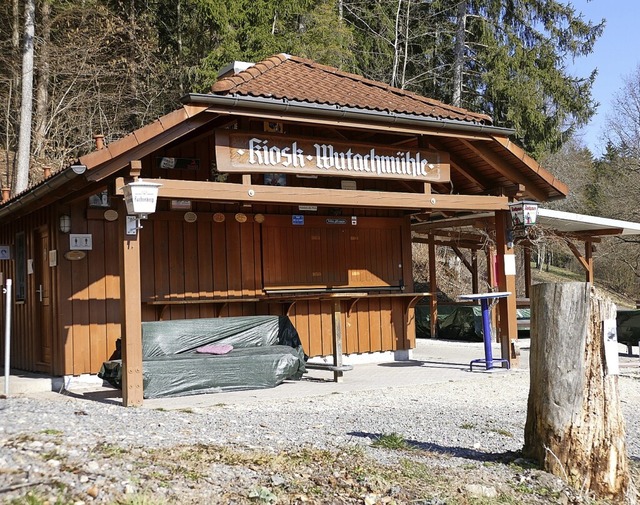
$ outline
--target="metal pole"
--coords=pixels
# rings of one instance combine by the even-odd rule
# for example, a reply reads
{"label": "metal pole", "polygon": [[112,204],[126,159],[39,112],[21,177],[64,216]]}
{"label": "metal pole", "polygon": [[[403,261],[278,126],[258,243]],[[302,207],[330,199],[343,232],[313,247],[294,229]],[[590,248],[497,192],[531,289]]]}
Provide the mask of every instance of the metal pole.
{"label": "metal pole", "polygon": [[482,297],[481,301],[481,305],[483,325],[483,336],[485,355],[485,369],[488,370],[493,368],[492,344],[491,323],[491,312],[488,299]]}
{"label": "metal pole", "polygon": [[11,322],[11,306],[12,280],[7,278],[3,291],[5,295],[5,354],[4,369],[5,373],[4,390],[4,394],[8,399],[9,393],[10,360],[10,344]]}

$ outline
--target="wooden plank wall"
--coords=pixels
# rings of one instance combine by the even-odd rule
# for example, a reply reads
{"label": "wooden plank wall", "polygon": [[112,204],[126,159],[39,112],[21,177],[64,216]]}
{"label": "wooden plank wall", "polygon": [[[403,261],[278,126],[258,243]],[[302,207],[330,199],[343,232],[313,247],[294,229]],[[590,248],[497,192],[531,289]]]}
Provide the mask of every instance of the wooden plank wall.
{"label": "wooden plank wall", "polygon": [[[12,279],[13,284],[11,324],[11,354],[10,359],[11,367],[28,371],[48,373],[60,373],[63,366],[63,359],[58,351],[62,337],[57,326],[51,327],[51,353],[43,351],[43,336],[40,330],[41,318],[41,305],[39,301],[35,276],[27,266],[29,262],[36,268],[35,260],[41,257],[42,251],[37,251],[38,242],[37,238],[38,234],[49,234],[49,250],[59,249],[59,237],[56,227],[47,224],[57,222],[57,216],[54,210],[49,208],[22,217],[0,227],[0,244],[11,246],[12,259],[0,261],[3,285],[6,279]],[[16,300],[16,233],[24,233],[25,243],[25,299],[20,301]],[[58,286],[56,273],[61,261],[59,252],[57,258],[58,265],[45,268],[41,275],[48,276],[53,315],[59,311],[57,293]],[[4,356],[5,300],[5,295],[1,293],[0,324],[2,335],[0,342],[0,355]],[[44,257],[46,264],[49,258]]]}
{"label": "wooden plank wall", "polygon": [[356,224],[352,224],[350,216],[339,219],[346,224],[327,224],[327,220],[333,221],[337,219],[325,216],[305,216],[305,225],[292,225],[291,216],[270,216],[263,225],[264,283],[265,289],[272,289],[328,287],[365,287],[400,286],[404,281],[402,235],[402,219],[356,217]]}
{"label": "wooden plank wall", "polygon": [[[259,224],[250,219],[243,223],[236,221],[233,214],[225,214],[224,222],[214,222],[211,212],[201,212],[196,223],[187,223],[182,218],[183,213],[165,213],[151,218],[141,232],[142,302],[159,299],[254,297],[262,292]],[[170,305],[162,316],[166,319],[176,319],[214,317],[217,309],[214,304]],[[256,315],[255,303],[231,303],[222,308],[220,316]],[[146,320],[156,320],[158,306],[144,305],[142,317]]]}
{"label": "wooden plank wall", "polygon": [[[263,287],[298,287],[347,286],[354,287],[397,286],[402,278],[407,289],[411,289],[409,222],[390,211],[370,209],[340,209],[348,223],[343,227],[328,226],[325,220],[333,216],[307,215],[305,227],[292,227],[291,216],[297,207],[256,205],[246,210],[236,204],[215,205],[207,202],[193,202],[193,210],[199,218],[192,224],[183,220],[184,212],[169,211],[169,201],[160,201],[157,212],[150,216],[140,233],[142,278],[143,320],[157,320],[159,309],[143,302],[155,298],[206,297],[250,297],[263,294]],[[104,360],[111,358],[120,334],[118,224],[104,219],[104,209],[87,209],[87,198],[81,196],[74,203],[51,206],[0,228],[1,244],[14,245],[16,231],[25,230],[27,258],[34,258],[34,230],[47,225],[52,247],[58,254],[58,265],[51,270],[54,310],[53,357],[49,372],[58,375],[96,373]],[[381,298],[359,301],[350,312],[343,306],[345,353],[408,348],[408,341],[404,323],[403,300]],[[206,180],[211,178],[213,135],[209,134],[161,150],[143,159],[143,176]],[[27,301],[14,307],[13,324],[17,337],[11,351],[14,366],[26,370],[44,370],[36,366],[40,352],[36,326],[35,284],[31,275],[27,277]],[[296,303],[290,314],[310,356],[331,354],[331,306],[316,300]],[[69,249],[68,236],[57,232],[57,219],[62,212],[72,217],[72,233],[90,233],[94,247],[83,260],[71,261],[63,257]],[[285,314],[283,303],[247,302],[225,304],[219,312],[220,317],[262,314]],[[168,319],[215,317],[219,311],[215,304],[171,305],[162,316]],[[196,158],[200,160],[200,171],[158,169],[156,156]],[[0,269],[6,277],[16,275],[13,261],[0,261]],[[339,188],[339,181],[330,177],[316,180],[319,187]],[[384,181],[361,181],[369,189],[386,189]],[[268,219],[261,226],[252,219],[256,213],[263,213]],[[238,211],[247,213],[247,222],[236,221],[235,216]],[[224,212],[224,222],[213,221],[213,212]],[[305,181],[289,177],[287,184],[304,185]],[[262,183],[262,174],[251,176],[255,183]],[[351,226],[351,215],[357,215],[357,226]]]}
{"label": "wooden plank wall", "polygon": [[62,235],[58,255],[60,259],[58,268],[59,286],[58,294],[59,308],[57,312],[58,322],[62,338],[59,344],[59,352],[64,358],[61,374],[76,375],[87,373],[97,373],[104,361],[112,356],[116,348],[116,341],[121,335],[119,301],[120,297],[119,276],[118,225],[117,221],[108,221],[103,218],[103,211],[87,211],[86,202],[69,207],[72,223],[72,233],[87,233],[92,235],[92,250],[87,251],[84,259],[73,261],[64,259],[64,255],[69,249],[68,235]]}

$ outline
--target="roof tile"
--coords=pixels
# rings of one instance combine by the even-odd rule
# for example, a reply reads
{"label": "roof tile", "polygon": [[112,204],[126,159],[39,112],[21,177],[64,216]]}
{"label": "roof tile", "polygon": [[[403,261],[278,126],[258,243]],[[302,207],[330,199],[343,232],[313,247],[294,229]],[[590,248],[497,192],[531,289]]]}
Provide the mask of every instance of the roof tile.
{"label": "roof tile", "polygon": [[279,54],[258,63],[235,75],[222,78],[211,87],[214,94],[230,94],[244,96],[264,97],[293,100],[321,104],[332,105],[424,116],[440,119],[458,120],[480,124],[491,124],[490,117],[424,97],[415,93],[397,88],[331,67],[301,58],[284,54]]}

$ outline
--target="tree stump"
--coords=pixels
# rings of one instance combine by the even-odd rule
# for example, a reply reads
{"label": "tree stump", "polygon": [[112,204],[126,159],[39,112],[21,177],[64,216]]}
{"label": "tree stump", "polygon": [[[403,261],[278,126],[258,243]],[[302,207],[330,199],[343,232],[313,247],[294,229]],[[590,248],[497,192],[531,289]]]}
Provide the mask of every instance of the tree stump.
{"label": "tree stump", "polygon": [[[543,283],[531,287],[531,314],[530,387],[525,434],[524,455],[538,461],[542,469],[562,478],[575,489],[598,497],[635,503],[635,495],[630,480],[625,440],[625,427],[620,405],[617,375],[608,374],[602,321],[616,319],[616,308],[612,301],[598,296],[590,283]],[[617,363],[609,363],[611,370]]]}

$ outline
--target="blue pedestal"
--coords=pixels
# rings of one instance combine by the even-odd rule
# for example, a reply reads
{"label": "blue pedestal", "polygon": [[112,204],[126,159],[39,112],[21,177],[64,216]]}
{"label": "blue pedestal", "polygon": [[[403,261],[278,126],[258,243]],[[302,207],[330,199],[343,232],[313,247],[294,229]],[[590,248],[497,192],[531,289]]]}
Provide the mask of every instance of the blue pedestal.
{"label": "blue pedestal", "polygon": [[485,293],[465,295],[460,296],[461,299],[470,300],[480,300],[482,312],[483,336],[483,342],[484,346],[485,358],[474,359],[470,363],[470,371],[472,371],[474,365],[484,365],[486,370],[493,369],[496,363],[500,364],[501,369],[505,363],[507,369],[510,368],[509,360],[501,358],[493,358],[492,351],[492,340],[491,321],[489,300],[497,298],[502,298],[510,296],[511,292],[494,292],[492,293]]}

